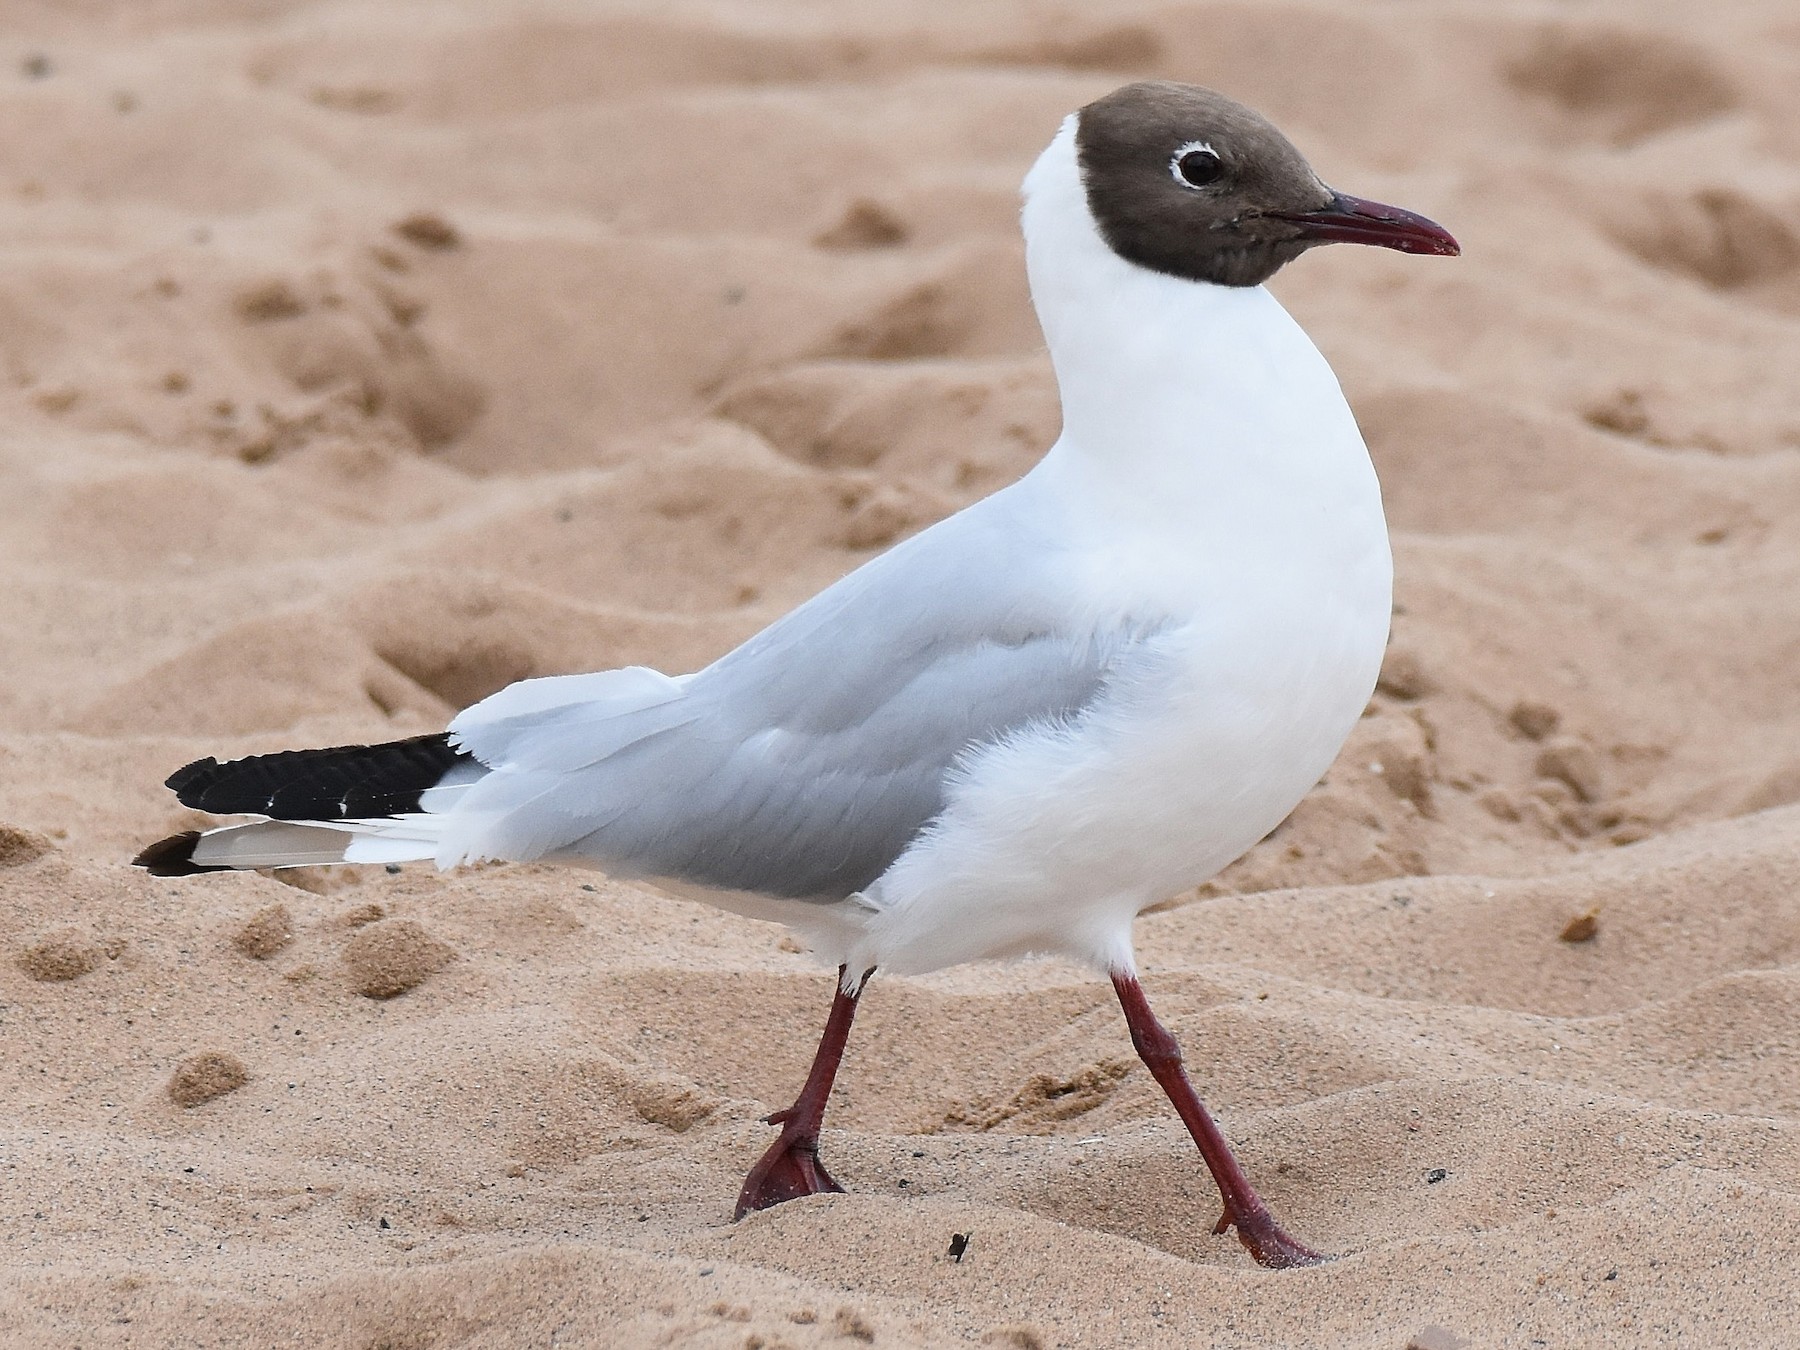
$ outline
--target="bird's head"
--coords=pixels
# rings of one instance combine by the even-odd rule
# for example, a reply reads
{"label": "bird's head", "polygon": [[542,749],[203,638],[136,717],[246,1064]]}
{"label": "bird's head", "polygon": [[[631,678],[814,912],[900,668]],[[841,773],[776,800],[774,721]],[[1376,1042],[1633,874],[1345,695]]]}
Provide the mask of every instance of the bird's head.
{"label": "bird's head", "polygon": [[1442,226],[1412,212],[1352,197],[1325,186],[1290,140],[1259,114],[1209,89],[1171,82],[1151,81],[1129,84],[1079,110],[1075,133],[1076,152],[1089,211],[1107,246],[1127,261],[1171,276],[1228,286],[1256,286],[1309,247],[1333,241],[1368,244],[1416,254],[1457,255],[1460,246]]}

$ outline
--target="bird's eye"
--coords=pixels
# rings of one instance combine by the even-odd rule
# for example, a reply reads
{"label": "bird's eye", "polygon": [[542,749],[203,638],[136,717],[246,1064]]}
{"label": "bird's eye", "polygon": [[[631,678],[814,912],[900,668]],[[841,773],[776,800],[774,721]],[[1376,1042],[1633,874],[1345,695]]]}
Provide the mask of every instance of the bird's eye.
{"label": "bird's eye", "polygon": [[1189,142],[1177,150],[1170,163],[1171,171],[1177,181],[1188,187],[1203,188],[1213,183],[1222,175],[1224,167],[1220,156],[1206,143]]}

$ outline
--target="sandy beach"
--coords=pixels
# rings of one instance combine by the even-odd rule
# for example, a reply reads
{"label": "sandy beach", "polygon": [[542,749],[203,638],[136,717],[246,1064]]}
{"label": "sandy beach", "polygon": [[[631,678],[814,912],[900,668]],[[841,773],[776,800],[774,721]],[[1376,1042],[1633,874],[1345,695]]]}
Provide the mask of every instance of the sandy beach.
{"label": "sandy beach", "polygon": [[[1162,3],[488,0],[13,0],[0,24],[0,1031],[0,1340],[9,1346],[776,1347],[1772,1347],[1800,1343],[1800,17],[1786,0]],[[1292,1232],[1340,1257],[1316,1270],[1266,1272],[1213,1226],[1217,1193],[1093,972],[1047,960],[872,982],[827,1123],[825,1156],[847,1190],[730,1221],[737,1186],[804,1076],[831,980],[784,931],[590,874],[511,865],[151,878],[128,865],[144,842],[205,823],[160,786],[186,760],[422,734],[512,679],[634,663],[693,670],[888,545],[1022,474],[1058,433],[1057,395],[1024,284],[1016,187],[1064,114],[1132,78],[1211,84],[1270,115],[1338,188],[1426,213],[1462,240],[1459,260],[1319,249],[1272,284],[1338,370],[1384,481],[1398,570],[1393,637],[1380,688],[1338,764],[1281,828],[1221,876],[1138,921],[1143,980],[1246,1167]]]}

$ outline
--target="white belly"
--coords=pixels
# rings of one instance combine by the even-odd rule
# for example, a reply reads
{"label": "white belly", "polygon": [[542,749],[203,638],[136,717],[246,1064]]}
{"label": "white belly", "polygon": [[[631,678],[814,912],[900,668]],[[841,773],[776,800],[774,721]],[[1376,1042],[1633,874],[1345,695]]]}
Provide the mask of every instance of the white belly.
{"label": "white belly", "polygon": [[1130,921],[1141,909],[1210,877],[1272,830],[1323,775],[1360,715],[1373,689],[1386,639],[1389,607],[1385,539],[1366,579],[1314,591],[1312,604],[1294,593],[1231,606],[1229,620],[1196,620],[1153,639],[1150,658],[1132,664],[1108,696],[1074,727],[1038,732],[985,752],[969,766],[942,819],[872,888],[847,960],[917,974],[973,959],[1049,951],[1120,968],[1130,967]]}

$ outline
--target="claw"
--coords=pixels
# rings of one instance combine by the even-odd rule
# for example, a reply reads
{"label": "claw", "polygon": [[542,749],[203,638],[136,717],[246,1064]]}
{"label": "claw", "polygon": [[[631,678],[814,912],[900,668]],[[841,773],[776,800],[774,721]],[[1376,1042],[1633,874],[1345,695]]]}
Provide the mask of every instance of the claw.
{"label": "claw", "polygon": [[751,1171],[741,1191],[734,1214],[734,1221],[751,1211],[764,1209],[802,1196],[829,1193],[842,1193],[842,1188],[819,1161],[817,1136],[808,1138],[784,1131]]}
{"label": "claw", "polygon": [[1318,1252],[1288,1235],[1267,1211],[1248,1220],[1234,1220],[1240,1241],[1259,1264],[1267,1268],[1280,1269],[1320,1265],[1333,1259],[1330,1255]]}

